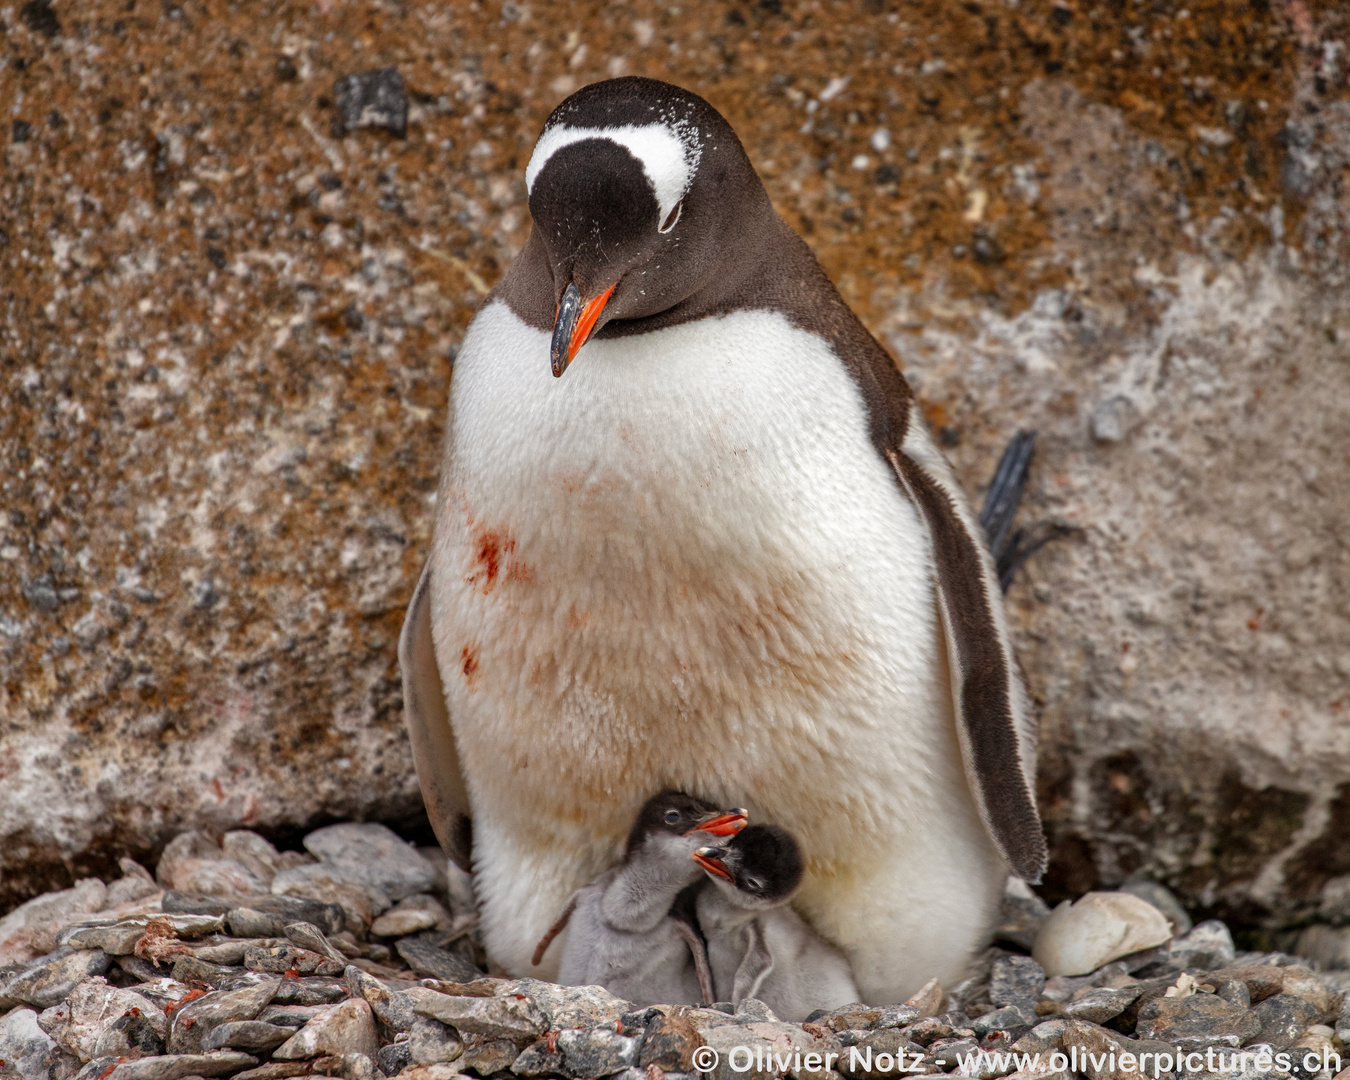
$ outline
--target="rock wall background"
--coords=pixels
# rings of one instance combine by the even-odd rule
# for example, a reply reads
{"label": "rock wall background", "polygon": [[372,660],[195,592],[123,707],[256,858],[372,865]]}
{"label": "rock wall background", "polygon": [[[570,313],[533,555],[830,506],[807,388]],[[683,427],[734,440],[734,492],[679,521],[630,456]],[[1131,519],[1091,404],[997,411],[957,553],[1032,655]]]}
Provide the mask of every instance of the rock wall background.
{"label": "rock wall background", "polygon": [[[529,231],[522,171],[544,116],[577,85],[624,72],[667,78],[703,93],[735,123],[780,210],[805,234],[851,303],[905,364],[968,489],[978,498],[1006,439],[1021,426],[1041,434],[1023,522],[1056,521],[1077,530],[1034,558],[1008,596],[1021,658],[1042,716],[1041,797],[1055,852],[1047,897],[1144,874],[1168,883],[1193,905],[1255,928],[1350,919],[1350,489],[1350,101],[1347,11],[1335,2],[993,0],[844,3],[259,3],[30,0],[0,9],[0,910],[130,856],[146,860],[182,827],[253,828],[283,841],[325,821],[368,817],[416,831],[422,814],[402,729],[394,642],[429,536],[441,418],[455,342]],[[403,75],[410,103],[406,136],[336,125],[335,79],[390,65]]]}

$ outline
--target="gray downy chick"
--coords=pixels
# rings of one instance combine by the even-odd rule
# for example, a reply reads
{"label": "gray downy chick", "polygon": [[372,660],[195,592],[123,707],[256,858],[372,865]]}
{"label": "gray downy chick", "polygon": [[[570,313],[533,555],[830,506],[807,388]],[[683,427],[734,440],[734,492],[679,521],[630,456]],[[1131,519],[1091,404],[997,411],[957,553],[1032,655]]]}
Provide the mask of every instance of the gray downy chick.
{"label": "gray downy chick", "polygon": [[721,810],[681,792],[664,792],[650,799],[638,814],[628,838],[623,862],[573,894],[562,914],[537,945],[533,960],[538,965],[554,936],[569,926],[557,982],[566,985],[600,985],[618,997],[641,1004],[708,1004],[713,997],[704,941],[689,917],[674,908],[681,891],[700,882],[699,866],[690,859],[693,852],[711,841],[733,837],[747,823],[744,809]]}
{"label": "gray downy chick", "polygon": [[780,1019],[798,1023],[818,1008],[830,1009],[862,999],[849,962],[837,948],[827,942],[787,905],[803,878],[803,862],[798,844],[789,832],[776,826],[748,826],[724,846],[700,847],[691,857],[706,873],[711,885],[697,894],[696,915],[706,940],[715,990],[721,999],[737,1004],[754,997],[768,1005]]}

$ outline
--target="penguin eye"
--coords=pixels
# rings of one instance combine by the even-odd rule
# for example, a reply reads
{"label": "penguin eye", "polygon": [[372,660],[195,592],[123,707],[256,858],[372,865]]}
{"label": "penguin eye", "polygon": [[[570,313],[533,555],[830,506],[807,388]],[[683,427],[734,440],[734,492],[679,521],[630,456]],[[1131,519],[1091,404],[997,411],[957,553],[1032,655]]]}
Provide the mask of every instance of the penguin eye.
{"label": "penguin eye", "polygon": [[758,893],[763,890],[764,884],[762,880],[756,877],[750,877],[745,880],[745,888],[749,891]]}
{"label": "penguin eye", "polygon": [[676,810],[667,810],[664,816],[665,823],[672,825],[678,824],[681,819],[680,813]]}
{"label": "penguin eye", "polygon": [[674,226],[680,218],[682,207],[682,199],[675,204],[665,220],[659,227],[659,232],[663,234],[668,233]]}

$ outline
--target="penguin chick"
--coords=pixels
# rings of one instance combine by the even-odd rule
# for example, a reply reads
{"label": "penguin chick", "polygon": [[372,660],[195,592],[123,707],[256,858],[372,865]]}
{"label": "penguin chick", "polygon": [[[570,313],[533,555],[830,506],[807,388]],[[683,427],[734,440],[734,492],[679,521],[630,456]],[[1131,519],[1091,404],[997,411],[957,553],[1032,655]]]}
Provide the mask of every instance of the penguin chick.
{"label": "penguin chick", "polygon": [[829,1009],[861,1000],[850,964],[839,950],[825,941],[787,905],[803,879],[803,862],[798,844],[788,831],[770,824],[746,828],[725,846],[705,846],[693,852],[692,859],[705,870],[711,885],[700,892],[696,904],[697,918],[706,940],[715,991],[721,999],[738,1004],[748,997],[762,1000],[783,1020],[799,1022],[818,1008]]}
{"label": "penguin chick", "polygon": [[732,838],[747,822],[743,809],[721,811],[684,793],[667,791],[652,798],[643,806],[630,831],[622,863],[575,893],[563,913],[537,945],[533,960],[537,966],[553,937],[570,924],[557,980],[564,985],[600,985],[619,997],[641,1004],[704,1004],[712,1001],[712,987],[703,939],[691,922],[672,910],[681,891],[700,881],[699,866],[690,860],[692,852],[717,837]]}

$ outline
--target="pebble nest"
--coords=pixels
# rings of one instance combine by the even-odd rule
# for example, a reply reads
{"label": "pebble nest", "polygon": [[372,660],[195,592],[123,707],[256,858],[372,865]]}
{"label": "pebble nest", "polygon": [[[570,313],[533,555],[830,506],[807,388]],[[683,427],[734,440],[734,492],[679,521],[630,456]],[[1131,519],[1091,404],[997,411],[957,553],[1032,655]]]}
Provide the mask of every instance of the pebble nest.
{"label": "pebble nest", "polygon": [[[468,881],[433,849],[417,849],[380,824],[340,824],[308,834],[304,852],[280,852],[255,833],[182,834],[167,847],[154,874],[127,858],[111,886],[95,878],[31,900],[0,920],[0,1077],[27,1080],[184,1080],[195,1076],[267,1080],[313,1075],[361,1079],[445,1080],[459,1074],[506,1078],[731,1079],[874,1080],[901,1075],[901,1050],[904,1073],[1107,1080],[1131,1075],[1108,1052],[1206,1054],[1207,1069],[1146,1072],[1172,1077],[1350,1079],[1334,1060],[1350,1043],[1350,972],[1323,972],[1289,954],[1238,952],[1223,922],[1192,923],[1168,893],[1154,884],[1135,890],[1166,916],[1175,933],[1166,943],[1106,962],[1087,974],[1048,977],[1030,953],[1049,910],[1025,888],[1009,887],[994,940],[957,987],[928,984],[906,1003],[880,1008],[858,1004],[815,1014],[802,1024],[782,1023],[761,1001],[695,1007],[624,1002],[601,989],[487,976]],[[979,1070],[960,1071],[978,1050],[1042,1055],[1037,1067],[985,1060]],[[1261,1050],[1290,1055],[1289,1071],[1253,1066]],[[1075,1048],[1080,1071],[1053,1068],[1049,1056]],[[831,1069],[806,1055],[835,1054]]]}

